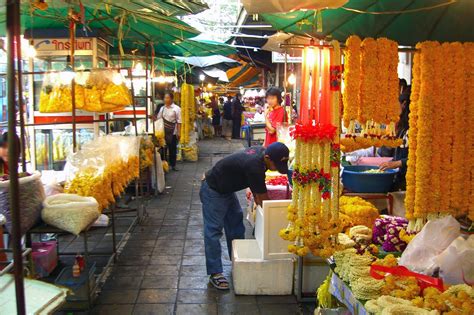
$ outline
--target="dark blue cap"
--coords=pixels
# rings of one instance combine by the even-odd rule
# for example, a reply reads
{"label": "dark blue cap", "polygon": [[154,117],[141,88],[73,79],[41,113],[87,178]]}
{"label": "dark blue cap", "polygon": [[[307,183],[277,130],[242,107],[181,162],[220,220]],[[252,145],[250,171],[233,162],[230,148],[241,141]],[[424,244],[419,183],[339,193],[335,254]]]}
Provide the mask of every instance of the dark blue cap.
{"label": "dark blue cap", "polygon": [[268,155],[271,161],[275,163],[277,170],[282,174],[287,174],[288,172],[289,150],[289,148],[284,144],[280,142],[274,142],[267,147],[265,151],[265,155]]}

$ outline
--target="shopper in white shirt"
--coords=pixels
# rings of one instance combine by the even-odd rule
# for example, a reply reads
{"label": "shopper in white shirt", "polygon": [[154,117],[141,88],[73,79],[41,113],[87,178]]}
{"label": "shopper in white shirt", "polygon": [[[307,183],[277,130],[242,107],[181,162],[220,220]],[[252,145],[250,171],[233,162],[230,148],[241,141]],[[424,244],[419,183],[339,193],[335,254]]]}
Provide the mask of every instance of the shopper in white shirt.
{"label": "shopper in white shirt", "polygon": [[171,167],[174,171],[177,171],[176,167],[177,145],[180,139],[181,129],[181,108],[173,102],[174,97],[172,92],[164,92],[164,106],[162,106],[157,115],[158,119],[162,118],[164,123],[165,134],[166,148],[168,160]]}

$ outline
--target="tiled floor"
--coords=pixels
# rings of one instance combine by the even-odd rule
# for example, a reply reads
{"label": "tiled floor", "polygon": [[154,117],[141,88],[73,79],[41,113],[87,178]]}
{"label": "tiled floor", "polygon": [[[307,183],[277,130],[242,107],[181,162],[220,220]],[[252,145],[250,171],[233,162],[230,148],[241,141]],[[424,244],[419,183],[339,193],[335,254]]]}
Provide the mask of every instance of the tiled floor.
{"label": "tiled floor", "polygon": [[[298,304],[293,296],[236,296],[233,291],[221,292],[209,286],[205,268],[201,205],[199,198],[200,179],[203,173],[222,157],[243,147],[243,142],[239,141],[228,142],[223,139],[200,141],[200,157],[198,162],[178,164],[179,172],[173,172],[167,175],[166,182],[167,188],[165,192],[151,202],[148,208],[149,218],[141,225],[135,227],[131,236],[109,278],[105,284],[92,313],[99,314],[184,314],[188,315],[197,314],[311,314],[314,306]],[[224,259],[226,276],[231,277],[231,263],[228,256]],[[239,198],[244,206],[245,195],[240,193]],[[225,242],[223,238],[223,252],[227,253]],[[247,237],[251,237],[251,229],[247,228]]]}

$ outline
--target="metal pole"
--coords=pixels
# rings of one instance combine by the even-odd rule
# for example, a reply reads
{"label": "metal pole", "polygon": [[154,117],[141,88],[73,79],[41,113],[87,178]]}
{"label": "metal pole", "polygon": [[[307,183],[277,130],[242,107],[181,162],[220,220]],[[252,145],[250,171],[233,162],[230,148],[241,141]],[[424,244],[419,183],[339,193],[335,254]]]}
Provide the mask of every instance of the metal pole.
{"label": "metal pole", "polygon": [[[76,131],[76,110],[75,87],[75,79],[73,78],[71,82],[71,88],[72,110],[72,118],[73,148],[73,152],[76,152],[77,148]],[[74,55],[75,53],[75,40],[76,24],[75,22],[71,20],[70,27],[70,64],[72,69],[70,70],[74,71],[75,65]]]}
{"label": "metal pole", "polygon": [[135,129],[135,136],[138,136],[137,122],[136,113],[135,96],[134,91],[133,76],[133,72],[131,68],[129,68],[128,71],[128,75],[130,79],[131,87],[132,98],[133,114],[133,121]]}
{"label": "metal pole", "polygon": [[149,130],[149,118],[148,120],[149,112],[149,103],[150,98],[149,93],[149,66],[149,62],[150,62],[149,58],[149,54],[150,44],[146,42],[145,51],[145,93],[146,97],[145,102],[145,108],[146,118],[145,120],[146,124],[146,128],[145,130],[147,134]]}
{"label": "metal pole", "polygon": [[20,223],[19,188],[18,175],[18,167],[19,149],[17,141],[16,130],[15,89],[16,91],[15,78],[15,39],[19,41],[20,37],[18,32],[20,21],[20,0],[7,1],[6,8],[7,52],[7,69],[8,103],[8,162],[10,178],[9,192],[10,196],[10,205],[12,225],[12,242],[14,265],[14,272],[17,310],[17,314],[22,315],[26,314],[24,289],[23,274],[23,261],[21,244]]}
{"label": "metal pole", "polygon": [[[284,90],[285,100],[286,102],[287,86],[287,59],[288,51],[289,50],[285,49],[284,70]],[[287,106],[288,106],[288,104],[284,104]]]}
{"label": "metal pole", "polygon": [[25,130],[24,111],[24,107],[23,109],[24,104],[22,94],[23,94],[22,83],[22,63],[21,46],[20,31],[20,27],[19,22],[16,26],[15,32],[17,35],[16,45],[17,67],[18,98],[19,113],[20,129],[20,145],[22,161],[22,172],[26,172],[26,153],[25,149],[26,143]]}

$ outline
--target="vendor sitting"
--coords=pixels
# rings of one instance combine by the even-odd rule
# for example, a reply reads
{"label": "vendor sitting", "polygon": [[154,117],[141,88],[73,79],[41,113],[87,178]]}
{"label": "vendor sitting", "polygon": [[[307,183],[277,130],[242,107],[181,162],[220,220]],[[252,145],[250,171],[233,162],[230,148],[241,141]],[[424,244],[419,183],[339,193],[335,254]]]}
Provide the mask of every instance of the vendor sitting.
{"label": "vendor sitting", "polygon": [[245,229],[243,221],[243,212],[238,200],[236,192],[249,187],[253,193],[255,201],[258,205],[262,205],[262,200],[269,200],[265,180],[265,174],[267,170],[277,171],[283,174],[287,174],[288,170],[289,149],[284,143],[275,142],[266,148],[261,146],[255,146],[228,156],[218,162],[212,169],[207,172],[201,185],[200,194],[203,210],[205,254],[207,272],[210,277],[209,282],[218,289],[223,290],[229,289],[229,282],[222,273],[221,248],[220,240],[223,234],[222,230],[224,229],[230,258],[232,256],[232,240],[237,239],[243,239],[245,235]]}
{"label": "vendor sitting", "polygon": [[[8,132],[6,132],[0,136],[0,174],[1,176],[10,174],[9,173],[8,162]],[[15,133],[14,138],[17,143],[17,147],[19,151],[20,149],[20,142],[18,137]]]}

